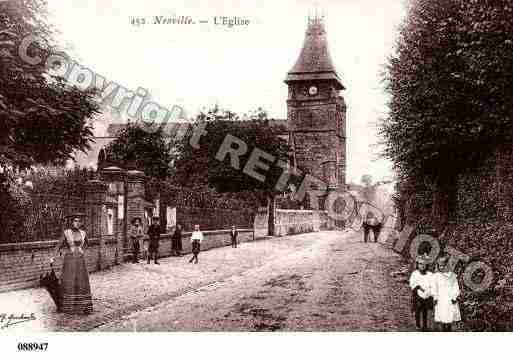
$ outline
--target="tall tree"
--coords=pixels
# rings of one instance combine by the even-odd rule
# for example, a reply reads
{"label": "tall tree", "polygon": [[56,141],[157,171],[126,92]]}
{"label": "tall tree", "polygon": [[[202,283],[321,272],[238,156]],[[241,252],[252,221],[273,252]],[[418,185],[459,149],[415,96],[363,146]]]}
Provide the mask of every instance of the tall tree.
{"label": "tall tree", "polygon": [[[185,186],[198,185],[208,185],[221,192],[232,192],[253,191],[257,193],[262,205],[266,202],[269,207],[269,231],[273,233],[274,219],[274,198],[278,192],[275,187],[283,169],[276,165],[277,160],[287,161],[290,150],[286,141],[278,136],[284,130],[272,125],[272,120],[258,116],[251,120],[241,121],[238,115],[230,111],[224,111],[216,107],[200,114],[196,123],[205,123],[206,134],[200,138],[199,148],[193,148],[190,144],[190,136],[185,137],[177,146],[179,155],[175,163],[174,181]],[[247,145],[247,151],[240,156],[239,168],[232,167],[229,155],[221,161],[215,157],[228,135]],[[242,171],[254,149],[258,149],[272,156],[274,161],[264,159],[260,160],[268,165],[270,170],[258,172],[262,175],[259,179]],[[261,115],[265,111],[259,111]]]}
{"label": "tall tree", "polygon": [[[81,90],[67,85],[64,80],[50,74],[46,66],[46,59],[49,55],[62,52],[53,40],[54,28],[47,22],[47,5],[45,0],[10,0],[0,2],[0,203],[0,227],[7,233],[5,241],[17,240],[14,230],[19,228],[23,214],[22,210],[26,205],[27,195],[21,187],[16,184],[16,170],[27,168],[35,164],[63,164],[77,150],[87,151],[93,135],[87,120],[99,111],[94,92]],[[23,42],[29,36],[37,39],[28,49],[28,55],[42,59],[37,63],[30,63],[24,60],[19,51]]]}
{"label": "tall tree", "polygon": [[[95,100],[95,93],[68,86],[63,79],[49,73],[45,60],[50,54],[63,53],[53,40],[54,29],[47,21],[47,6],[45,0],[13,0],[0,2],[0,84],[0,159],[0,164],[9,164],[22,169],[36,163],[44,164],[51,163],[61,164],[72,156],[73,151],[88,149],[93,136],[88,119],[98,112],[98,106]],[[26,62],[20,55],[20,46],[29,35],[39,39],[28,48],[29,55],[41,57],[41,61],[35,64]]]}
{"label": "tall tree", "polygon": [[106,150],[108,161],[116,164],[124,168],[134,168],[143,171],[147,175],[159,179],[166,179],[171,175],[170,166],[172,158],[170,145],[164,136],[162,129],[155,131],[146,131],[144,127],[133,124],[128,126],[119,133],[116,139],[107,146]]}
{"label": "tall tree", "polygon": [[491,145],[511,138],[513,120],[513,22],[513,7],[510,1],[483,0],[412,0],[410,4],[406,20],[401,28],[394,55],[389,58],[385,77],[387,89],[391,96],[388,118],[383,122],[381,128],[386,147],[385,155],[393,161],[402,182],[411,182],[403,188],[414,188],[417,193],[424,191],[433,193],[438,214],[443,217],[448,214],[456,175],[463,169],[469,167],[489,151]]}

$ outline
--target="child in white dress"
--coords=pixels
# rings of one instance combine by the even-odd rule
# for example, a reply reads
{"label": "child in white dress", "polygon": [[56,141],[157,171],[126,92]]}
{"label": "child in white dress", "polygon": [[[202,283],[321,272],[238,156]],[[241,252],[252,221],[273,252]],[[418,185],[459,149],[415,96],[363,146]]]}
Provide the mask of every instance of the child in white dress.
{"label": "child in white dress", "polygon": [[433,275],[433,294],[435,306],[435,313],[434,318],[435,322],[440,323],[443,331],[451,331],[451,327],[452,323],[462,320],[458,303],[458,298],[460,294],[459,286],[456,274],[450,270],[448,264],[449,258],[445,256],[439,258],[437,262],[438,268],[439,271]]}
{"label": "child in white dress", "polygon": [[428,261],[424,256],[418,256],[416,260],[416,270],[410,275],[409,284],[412,291],[412,310],[415,314],[416,325],[418,330],[427,331],[427,321],[428,311],[432,309],[432,293],[433,273],[427,270]]}

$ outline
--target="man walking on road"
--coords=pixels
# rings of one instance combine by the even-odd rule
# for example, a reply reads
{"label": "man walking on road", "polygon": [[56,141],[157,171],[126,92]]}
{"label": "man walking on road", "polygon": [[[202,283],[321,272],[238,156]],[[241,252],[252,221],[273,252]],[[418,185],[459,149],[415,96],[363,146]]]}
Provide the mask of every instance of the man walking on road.
{"label": "man walking on road", "polygon": [[154,263],[159,265],[158,258],[158,253],[161,230],[159,223],[159,217],[152,217],[152,223],[148,229],[149,243],[148,256],[147,263],[150,264],[151,259],[154,258]]}
{"label": "man walking on road", "polygon": [[362,225],[364,232],[364,242],[367,243],[371,229],[373,230],[375,218],[374,220],[374,215],[372,212],[368,212],[366,215]]}
{"label": "man walking on road", "polygon": [[232,226],[230,234],[231,240],[231,244],[233,248],[237,248],[237,241],[238,233],[235,226]]}
{"label": "man walking on road", "polygon": [[375,219],[376,224],[372,226],[373,233],[374,237],[374,242],[378,243],[378,239],[382,229],[383,225],[383,224],[379,219]]}

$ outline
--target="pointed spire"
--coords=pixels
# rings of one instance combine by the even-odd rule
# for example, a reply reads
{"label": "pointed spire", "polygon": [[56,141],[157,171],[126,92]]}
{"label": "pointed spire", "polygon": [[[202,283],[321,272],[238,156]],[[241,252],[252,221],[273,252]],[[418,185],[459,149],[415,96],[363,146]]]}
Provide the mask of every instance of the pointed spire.
{"label": "pointed spire", "polygon": [[323,26],[324,20],[324,11],[322,8],[319,15],[319,11],[319,4],[320,3],[316,2],[314,8],[314,16],[311,15],[311,11],[309,8],[308,13],[308,26]]}
{"label": "pointed spire", "polygon": [[285,82],[288,83],[293,81],[316,80],[334,80],[340,90],[345,89],[336,71],[329,53],[326,33],[324,25],[324,16],[320,17],[316,8],[315,13],[315,17],[308,17],[308,24],[302,49],[298,59],[293,67],[288,74]]}

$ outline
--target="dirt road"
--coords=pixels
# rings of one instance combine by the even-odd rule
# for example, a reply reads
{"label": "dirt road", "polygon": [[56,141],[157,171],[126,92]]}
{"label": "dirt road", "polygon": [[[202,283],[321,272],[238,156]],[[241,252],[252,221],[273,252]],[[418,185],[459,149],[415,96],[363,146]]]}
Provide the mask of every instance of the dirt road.
{"label": "dirt road", "polygon": [[[406,331],[414,329],[413,321],[409,305],[409,291],[403,277],[391,276],[401,265],[401,258],[381,244],[361,242],[361,233],[350,232],[321,232],[274,239],[293,250],[284,251],[282,256],[274,256],[254,267],[169,299],[157,305],[132,313],[94,329],[100,331],[305,331]],[[244,245],[237,249],[223,248],[215,251],[229,251],[236,256],[237,251],[245,251],[251,246],[269,246],[268,240]],[[216,259],[206,253],[202,257],[203,262]]]}

